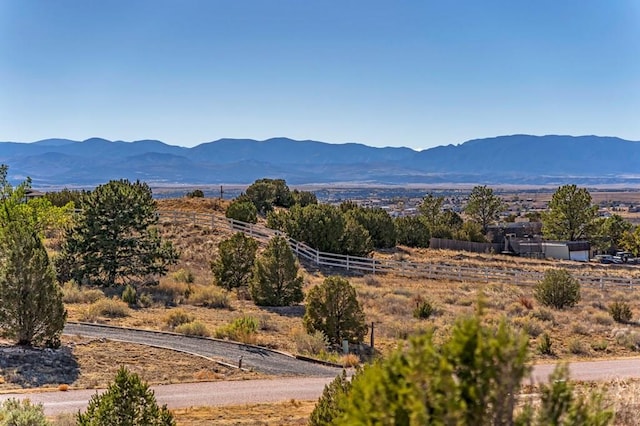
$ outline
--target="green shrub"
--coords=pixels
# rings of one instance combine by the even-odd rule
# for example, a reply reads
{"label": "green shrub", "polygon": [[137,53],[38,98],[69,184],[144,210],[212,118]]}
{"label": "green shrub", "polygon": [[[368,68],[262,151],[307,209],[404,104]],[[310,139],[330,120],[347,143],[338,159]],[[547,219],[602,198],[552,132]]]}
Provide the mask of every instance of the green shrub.
{"label": "green shrub", "polygon": [[591,343],[591,348],[595,351],[605,351],[608,347],[608,343],[606,340],[602,339]]}
{"label": "green shrub", "polygon": [[173,279],[177,282],[180,282],[190,284],[194,282],[195,281],[195,277],[192,271],[188,269],[180,268],[172,274]]}
{"label": "green shrub", "polygon": [[324,426],[334,424],[343,413],[343,408],[341,408],[341,400],[345,399],[351,387],[351,381],[347,378],[345,369],[342,374],[337,376],[334,380],[325,386],[323,392],[310,416],[309,421],[309,426]]}
{"label": "green shrub", "polygon": [[632,316],[632,312],[630,307],[628,303],[620,301],[616,301],[609,305],[608,309],[611,316],[615,322],[622,323],[627,323],[631,320]]}
{"label": "green shrub", "polygon": [[21,400],[10,398],[0,404],[0,425],[5,426],[46,426],[50,425],[45,416],[42,404],[32,404],[29,399]]}
{"label": "green shrub", "polygon": [[195,189],[193,190],[188,192],[184,195],[188,198],[204,198],[204,192],[200,189]]}
{"label": "green shrub", "polygon": [[85,413],[77,412],[77,426],[86,426],[117,425],[126,426],[130,425],[165,426],[175,426],[175,421],[171,412],[164,406],[158,406],[153,392],[146,383],[141,380],[137,374],[131,373],[122,366],[118,371],[115,378],[106,391],[100,394],[95,394],[90,400]]}
{"label": "green shrub", "polygon": [[207,337],[210,336],[210,332],[205,324],[197,320],[181,324],[175,327],[174,331],[177,333],[193,336]]}
{"label": "green shrub", "polygon": [[166,324],[169,328],[173,329],[183,324],[192,322],[194,319],[194,317],[186,312],[182,309],[174,309],[166,316],[164,320]]}
{"label": "green shrub", "polygon": [[413,312],[413,316],[418,319],[426,319],[430,317],[435,314],[435,309],[432,303],[428,300],[424,300],[420,298],[420,299],[416,301],[416,306]]}
{"label": "green shrub", "polygon": [[198,288],[189,296],[188,300],[190,304],[213,308],[231,308],[229,293],[226,291],[217,287],[210,286],[208,287],[202,287]]}
{"label": "green shrub", "polygon": [[135,306],[137,302],[137,292],[135,288],[131,285],[127,285],[124,290],[122,294],[122,301],[126,303],[130,306]]}
{"label": "green shrub", "polygon": [[255,343],[255,339],[259,326],[258,320],[250,316],[243,316],[238,318],[237,318],[230,324],[216,330],[215,337],[220,338],[224,338],[245,343]]}
{"label": "green shrub", "polygon": [[543,280],[536,284],[534,291],[535,298],[541,304],[558,309],[575,306],[580,301],[580,283],[565,269],[550,269],[545,272]]}
{"label": "green shrub", "polygon": [[538,319],[530,317],[526,317],[524,318],[517,318],[513,320],[514,325],[520,328],[530,336],[534,338],[540,335],[544,330],[544,324],[539,321]]}
{"label": "green shrub", "polygon": [[533,310],[530,314],[530,316],[537,319],[541,321],[555,322],[555,319],[553,314],[550,310],[542,308],[540,308]]}
{"label": "green shrub", "polygon": [[63,297],[63,301],[66,303],[93,303],[106,296],[104,294],[100,289],[96,289],[80,288],[73,280],[65,283],[62,287]]}
{"label": "green shrub", "polygon": [[552,342],[550,337],[548,333],[543,333],[540,337],[538,343],[538,347],[537,347],[540,354],[545,355],[553,355]]}
{"label": "green shrub", "polygon": [[568,349],[570,353],[577,355],[582,355],[588,353],[588,350],[580,339],[574,338],[573,338],[569,340],[568,345]]}

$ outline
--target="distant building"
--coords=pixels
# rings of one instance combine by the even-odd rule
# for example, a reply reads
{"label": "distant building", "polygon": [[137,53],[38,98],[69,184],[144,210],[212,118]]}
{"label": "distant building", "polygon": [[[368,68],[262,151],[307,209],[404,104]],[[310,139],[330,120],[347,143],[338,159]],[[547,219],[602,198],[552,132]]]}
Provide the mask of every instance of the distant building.
{"label": "distant building", "polygon": [[586,241],[542,241],[542,249],[546,258],[550,258],[568,260],[588,262],[590,258],[590,244]]}

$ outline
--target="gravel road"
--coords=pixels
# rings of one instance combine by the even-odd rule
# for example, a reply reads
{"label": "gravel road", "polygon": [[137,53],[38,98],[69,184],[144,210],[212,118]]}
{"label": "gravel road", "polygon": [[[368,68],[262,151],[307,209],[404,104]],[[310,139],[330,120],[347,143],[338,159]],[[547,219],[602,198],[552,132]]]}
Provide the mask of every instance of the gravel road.
{"label": "gravel road", "polygon": [[[314,400],[320,396],[326,383],[331,381],[332,377],[287,377],[261,380],[208,382],[164,385],[152,387],[159,403],[166,404],[171,408],[181,408],[193,406],[217,406],[264,403],[294,400]],[[630,359],[611,360],[570,363],[571,378],[577,380],[603,380],[636,378],[640,377],[640,358]],[[93,390],[75,390],[64,392],[55,391],[51,392],[0,394],[0,402],[10,398],[27,398],[36,403],[42,403],[48,416],[66,412],[76,412],[85,408],[88,400],[97,391]],[[531,380],[535,382],[546,381],[555,364],[534,365]]]}
{"label": "gravel road", "polygon": [[211,358],[237,367],[241,356],[242,358],[242,367],[266,374],[281,376],[334,377],[340,373],[341,369],[296,359],[292,356],[274,351],[262,348],[217,340],[192,337],[168,333],[135,329],[130,329],[94,324],[67,323],[64,330],[64,334],[107,339],[171,349]]}

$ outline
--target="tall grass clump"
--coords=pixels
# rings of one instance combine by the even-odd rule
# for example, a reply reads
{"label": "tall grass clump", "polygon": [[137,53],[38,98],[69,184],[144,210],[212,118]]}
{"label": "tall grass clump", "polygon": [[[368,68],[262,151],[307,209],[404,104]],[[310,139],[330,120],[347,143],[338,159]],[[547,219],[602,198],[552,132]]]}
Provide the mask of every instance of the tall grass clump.
{"label": "tall grass clump", "polygon": [[62,286],[63,300],[66,303],[77,303],[84,304],[93,303],[105,297],[104,293],[100,289],[82,288],[73,281],[69,281]]}
{"label": "tall grass clump", "polygon": [[218,338],[224,338],[244,343],[251,344],[256,342],[256,337],[259,326],[258,320],[251,316],[243,316],[233,320],[233,322],[216,330],[214,335]]}
{"label": "tall grass clump", "polygon": [[206,325],[198,320],[194,320],[186,323],[181,324],[175,327],[174,331],[177,333],[184,334],[190,336],[209,337],[210,333]]}
{"label": "tall grass clump", "polygon": [[122,301],[116,298],[113,299],[103,298],[91,304],[81,311],[80,316],[80,321],[95,322],[101,317],[112,318],[123,318],[130,315],[130,310],[128,305]]}
{"label": "tall grass clump", "polygon": [[194,317],[182,309],[175,309],[165,316],[164,321],[167,326],[171,329],[174,329],[179,326],[194,321]]}
{"label": "tall grass clump", "polygon": [[214,286],[208,286],[206,287],[198,287],[189,297],[188,302],[193,305],[201,306],[205,307],[222,309],[223,308],[229,309],[231,306],[229,292]]}
{"label": "tall grass clump", "polygon": [[327,337],[322,332],[317,330],[312,333],[308,333],[302,329],[297,329],[290,335],[295,345],[296,351],[301,354],[314,355],[319,355],[327,351],[329,344]]}

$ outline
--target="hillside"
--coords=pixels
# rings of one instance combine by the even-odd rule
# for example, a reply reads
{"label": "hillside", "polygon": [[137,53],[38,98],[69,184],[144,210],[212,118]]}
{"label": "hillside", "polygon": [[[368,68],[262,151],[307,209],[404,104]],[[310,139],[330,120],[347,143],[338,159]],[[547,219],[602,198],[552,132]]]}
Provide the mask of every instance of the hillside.
{"label": "hillside", "polygon": [[189,148],[169,145],[159,141],[146,140],[127,142],[92,138],[81,142],[62,139],[49,139],[31,143],[0,142],[0,163],[9,165],[10,180],[20,180],[29,175],[37,187],[94,186],[112,179],[126,178],[143,180],[153,185],[190,184],[248,184],[261,177],[284,178],[292,185],[345,183],[375,185],[471,183],[535,185],[573,183],[584,185],[640,185],[640,143],[612,137],[584,136],[546,136],[513,135],[471,140],[459,145],[442,146],[417,152],[408,148],[376,148],[354,143],[332,144],[309,140],[297,141],[285,138],[275,138],[263,141],[244,139],[222,139]]}

